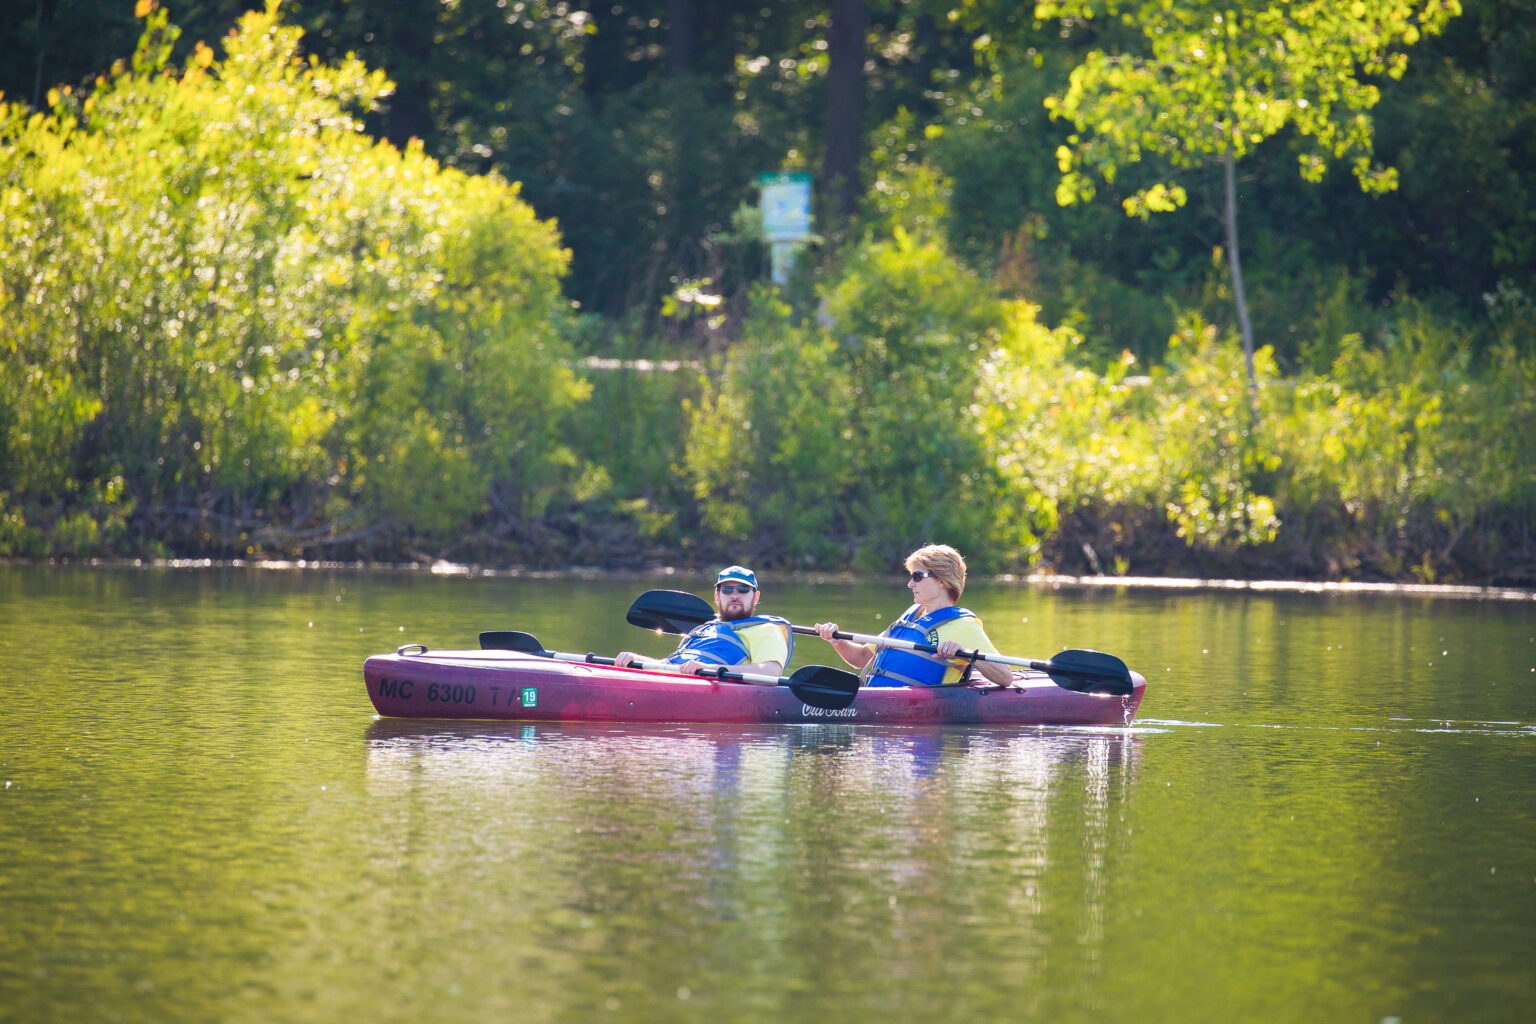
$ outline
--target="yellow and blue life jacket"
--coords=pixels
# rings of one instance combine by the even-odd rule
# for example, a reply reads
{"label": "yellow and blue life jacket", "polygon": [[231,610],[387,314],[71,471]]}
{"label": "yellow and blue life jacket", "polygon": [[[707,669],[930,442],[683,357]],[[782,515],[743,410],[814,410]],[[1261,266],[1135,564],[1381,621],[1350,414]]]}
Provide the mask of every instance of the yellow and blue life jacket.
{"label": "yellow and blue life jacket", "polygon": [[[940,686],[951,665],[950,661],[933,654],[882,646],[864,671],[865,685],[876,687],[915,686]],[[922,605],[913,604],[882,635],[915,643],[936,644],[938,627],[944,623],[963,618],[980,619],[969,609],[953,606],[942,608],[921,617],[916,616]]]}
{"label": "yellow and blue life jacket", "polygon": [[692,660],[728,666],[750,661],[749,645],[737,632],[740,628],[760,624],[773,624],[779,626],[785,634],[787,649],[783,665],[788,664],[793,652],[794,639],[788,619],[770,615],[757,615],[730,621],[715,619],[700,625],[684,637],[676,651],[666,659],[668,663],[679,664]]}

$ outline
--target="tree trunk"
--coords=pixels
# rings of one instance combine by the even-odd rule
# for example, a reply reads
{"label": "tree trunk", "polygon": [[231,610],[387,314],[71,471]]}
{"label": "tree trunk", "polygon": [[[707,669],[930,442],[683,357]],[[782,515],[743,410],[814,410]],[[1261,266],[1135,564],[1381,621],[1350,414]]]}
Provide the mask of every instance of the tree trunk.
{"label": "tree trunk", "polygon": [[591,102],[593,111],[601,111],[606,97],[611,94],[621,92],[629,83],[624,73],[625,55],[627,44],[626,14],[612,4],[600,3],[590,6],[592,30],[586,37],[583,49],[583,63],[582,90]]}
{"label": "tree trunk", "polygon": [[667,0],[668,29],[667,34],[667,63],[670,76],[676,79],[689,77],[695,70],[698,48],[696,0]]}
{"label": "tree trunk", "polygon": [[44,71],[47,49],[47,35],[44,28],[44,9],[43,0],[37,0],[36,13],[37,44],[35,77],[32,101],[33,110],[42,110]]}
{"label": "tree trunk", "polygon": [[440,6],[435,0],[411,0],[402,4],[398,2],[386,24],[382,49],[394,55],[388,70],[396,85],[395,94],[389,98],[385,122],[387,139],[402,151],[413,137],[428,143],[435,127],[430,104],[437,76],[431,64]]}
{"label": "tree trunk", "polygon": [[858,173],[862,142],[863,75],[868,25],[868,0],[834,0],[829,41],[828,104],[823,172],[823,185],[829,219],[839,225],[851,218],[856,211],[860,192]]}
{"label": "tree trunk", "polygon": [[1246,304],[1239,252],[1235,174],[1235,162],[1230,145],[1224,153],[1225,187],[1225,221],[1227,248],[1236,310],[1245,357],[1250,396],[1256,392],[1256,379],[1254,362],[1254,341]]}

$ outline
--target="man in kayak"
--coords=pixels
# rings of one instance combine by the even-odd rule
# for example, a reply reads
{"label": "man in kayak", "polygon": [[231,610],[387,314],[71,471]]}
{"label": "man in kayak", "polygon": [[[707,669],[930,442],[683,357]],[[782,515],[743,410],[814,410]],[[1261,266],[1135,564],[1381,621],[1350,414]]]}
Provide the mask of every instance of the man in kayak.
{"label": "man in kayak", "polygon": [[[699,669],[725,665],[736,671],[779,677],[788,662],[793,648],[793,634],[788,620],[775,616],[755,614],[760,594],[755,574],[743,566],[732,564],[718,574],[714,592],[717,617],[700,625],[685,636],[677,649],[666,661],[682,674],[696,674]],[[633,652],[623,651],[614,657],[615,666],[628,667],[634,662],[651,660]]]}
{"label": "man in kayak", "polygon": [[995,662],[954,660],[958,650],[966,649],[993,654],[998,653],[983,629],[979,616],[957,604],[966,582],[966,564],[958,551],[946,545],[928,545],[908,555],[904,564],[910,576],[907,585],[915,602],[880,635],[937,647],[937,655],[833,638],[839,628],[836,622],[816,623],[815,631],[832,645],[841,657],[860,672],[867,686],[949,685],[969,679],[972,668],[990,682],[1006,687],[1013,681],[1008,666]]}

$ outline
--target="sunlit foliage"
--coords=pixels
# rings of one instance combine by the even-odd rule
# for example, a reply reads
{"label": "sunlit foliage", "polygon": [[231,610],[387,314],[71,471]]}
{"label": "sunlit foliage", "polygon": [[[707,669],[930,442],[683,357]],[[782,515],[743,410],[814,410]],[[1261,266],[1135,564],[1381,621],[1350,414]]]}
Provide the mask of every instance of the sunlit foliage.
{"label": "sunlit foliage", "polygon": [[[1143,153],[1164,155],[1175,167],[1191,167],[1228,154],[1238,160],[1287,126],[1314,144],[1299,158],[1303,178],[1319,181],[1331,160],[1348,158],[1363,190],[1379,192],[1396,188],[1397,172],[1372,164],[1373,124],[1368,113],[1380,99],[1379,79],[1400,80],[1408,63],[1404,48],[1437,31],[1461,10],[1458,0],[1312,0],[1296,3],[1166,0],[1068,0],[1036,4],[1037,17],[1070,19],[1109,18],[1121,21],[1145,48],[1121,53],[1092,49],[1072,73],[1068,89],[1046,103],[1052,112],[1073,122],[1079,131],[1058,153],[1063,176],[1057,197],[1063,204],[1093,196],[1094,182],[1083,170],[1091,169],[1112,182],[1119,168],[1140,159]],[[1183,205],[1186,191],[1173,180],[1144,185],[1124,201],[1127,213],[1143,216]]]}
{"label": "sunlit foliage", "polygon": [[[764,567],[886,568],[918,542],[956,543],[978,570],[1154,571],[1524,581],[1536,580],[1536,321],[1530,284],[1527,63],[1515,13],[1481,4],[1394,83],[1410,32],[1429,33],[1453,4],[1096,4],[1137,18],[1083,23],[1087,4],[1049,4],[1062,23],[998,0],[872,5],[865,202],[851,229],[812,246],[784,291],[763,287],[751,183],[763,169],[816,167],[826,66],[826,5],[715,5],[679,61],[660,0],[587,9],[547,3],[374,6],[339,0],[288,9],[316,30],[303,40],[269,8],[215,46],[189,44],[144,0],[140,48],[99,77],[38,90],[39,108],[0,106],[0,554],[302,553],[571,565],[672,564],[752,558]],[[1242,147],[1254,253],[1257,395],[1245,396],[1213,214],[1221,188],[1206,159],[1228,141]],[[1189,190],[1186,206],[1143,225],[1109,204],[1056,206],[1061,144],[1073,172],[1145,213]],[[1066,75],[1097,48],[1104,105],[1084,126],[1048,116],[1042,100],[1095,80]],[[1350,161],[1378,186],[1375,153],[1401,169],[1401,189],[1369,201],[1346,175],[1302,187],[1294,170]],[[1179,40],[1181,67],[1157,70],[1153,24]],[[392,79],[342,55],[364,33]],[[1326,42],[1361,18],[1380,49]],[[561,237],[581,252],[569,277]]]}
{"label": "sunlit foliage", "polygon": [[1042,325],[1035,305],[999,301],[936,243],[917,245],[899,231],[893,242],[867,242],[825,289],[821,324],[795,320],[789,307],[762,295],[740,342],[720,364],[695,411],[684,458],[709,531],[755,557],[815,565],[849,563],[874,568],[916,542],[943,540],[961,546],[978,567],[995,569],[1037,564],[1115,574],[1206,566],[1212,571],[1274,573],[1278,566],[1323,576],[1443,579],[1472,574],[1516,580],[1529,571],[1528,528],[1536,511],[1536,360],[1505,342],[1484,359],[1454,329],[1407,299],[1385,312],[1375,346],[1347,336],[1328,372],[1283,378],[1268,347],[1256,353],[1259,394],[1250,402],[1243,356],[1231,338],[1190,312],[1182,317],[1163,361],[1144,368],[1129,354],[1097,363],[1075,329]]}
{"label": "sunlit foliage", "polygon": [[55,90],[46,113],[0,105],[0,415],[6,518],[0,545],[11,551],[90,552],[133,521],[147,537],[222,551],[297,550],[318,545],[451,540],[494,509],[508,518],[536,511],[574,472],[556,433],[558,416],[584,393],[561,359],[559,278],[566,261],[551,224],[540,222],[505,181],[444,170],[414,147],[403,153],[362,135],[356,115],[389,93],[386,76],[351,59],[331,66],[299,56],[300,31],[281,24],[274,7],[247,15],[223,43],[223,58],[201,43],[181,69],[167,64],[177,31],[149,0],[138,52],[82,91]]}

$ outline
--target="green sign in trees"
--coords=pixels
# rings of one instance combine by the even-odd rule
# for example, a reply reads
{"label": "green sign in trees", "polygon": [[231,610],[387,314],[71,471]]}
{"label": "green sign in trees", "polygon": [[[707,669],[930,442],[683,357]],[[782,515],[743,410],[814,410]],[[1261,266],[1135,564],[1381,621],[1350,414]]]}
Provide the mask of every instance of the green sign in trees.
{"label": "green sign in trees", "polygon": [[[1053,115],[1071,121],[1078,130],[1057,153],[1062,177],[1056,198],[1064,205],[1094,197],[1094,175],[1113,183],[1119,168],[1155,153],[1177,169],[1224,163],[1227,252],[1251,385],[1253,378],[1253,341],[1242,290],[1234,164],[1265,140],[1289,127],[1305,142],[1299,168],[1305,180],[1320,181],[1331,159],[1349,159],[1362,190],[1381,193],[1396,188],[1396,171],[1373,162],[1373,109],[1382,79],[1400,79],[1406,66],[1405,49],[1461,12],[1457,0],[1306,0],[1302,2],[1234,2],[1230,0],[1070,0],[1036,4],[1037,18],[1118,19],[1140,46],[1124,53],[1093,49],[1072,73],[1067,91],[1046,101]],[[1171,176],[1135,192],[1123,201],[1127,213],[1143,217],[1184,204],[1186,192]]]}
{"label": "green sign in trees", "polygon": [[772,261],[772,280],[779,285],[786,283],[797,249],[811,237],[811,175],[803,172],[776,172],[759,175],[764,236],[770,242]]}

